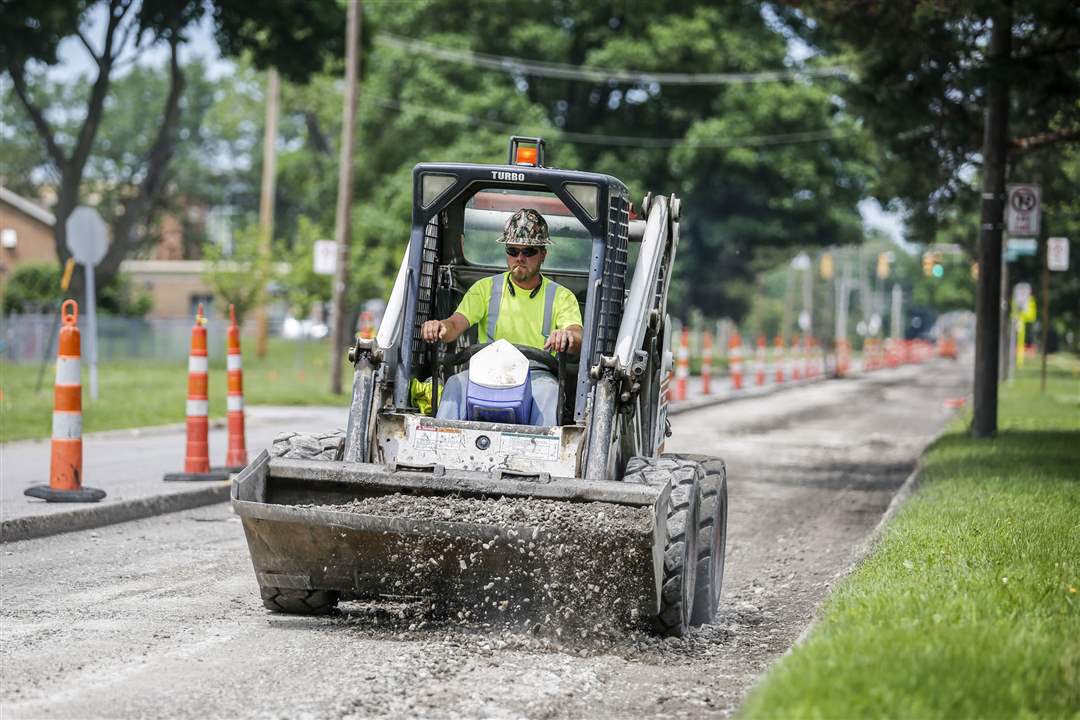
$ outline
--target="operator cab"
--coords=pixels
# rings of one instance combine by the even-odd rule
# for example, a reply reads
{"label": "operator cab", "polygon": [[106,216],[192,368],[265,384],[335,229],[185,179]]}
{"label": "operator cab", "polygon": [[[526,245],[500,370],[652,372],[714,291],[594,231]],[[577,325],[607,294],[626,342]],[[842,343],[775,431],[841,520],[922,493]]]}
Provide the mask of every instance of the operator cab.
{"label": "operator cab", "polygon": [[[468,367],[471,357],[483,348],[480,329],[475,325],[451,346],[424,343],[418,331],[425,320],[449,318],[475,281],[508,272],[504,246],[497,242],[509,217],[522,208],[535,208],[545,219],[552,242],[540,273],[572,292],[579,303],[583,322],[582,353],[595,363],[601,353],[610,354],[618,328],[626,278],[630,204],[626,187],[612,176],[544,168],[545,144],[541,138],[513,137],[506,166],[420,163],[414,170],[413,240],[408,259],[410,273],[416,280],[415,308],[411,313],[406,300],[405,316],[412,315],[413,333],[402,338],[398,382],[407,378],[408,395],[395,388],[395,406],[424,408],[425,414],[436,415],[441,386],[455,373]],[[559,380],[558,411],[561,425],[582,423],[589,380],[578,355],[557,354],[518,345],[532,367],[549,369]],[[480,409],[468,419],[522,419],[521,407],[509,401],[511,411],[504,412],[503,400],[518,391],[491,394],[489,387],[470,388],[470,405]],[[528,403],[528,386],[519,402]]]}

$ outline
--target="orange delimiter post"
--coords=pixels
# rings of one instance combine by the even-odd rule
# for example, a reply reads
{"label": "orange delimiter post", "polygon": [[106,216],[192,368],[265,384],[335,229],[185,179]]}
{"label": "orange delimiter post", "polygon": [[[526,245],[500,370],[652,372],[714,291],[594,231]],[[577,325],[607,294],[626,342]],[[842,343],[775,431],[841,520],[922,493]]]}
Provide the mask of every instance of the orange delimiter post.
{"label": "orange delimiter post", "polygon": [[62,325],[59,333],[52,422],[49,485],[38,485],[26,489],[23,494],[53,502],[95,502],[105,497],[106,493],[101,490],[82,486],[83,470],[81,359],[81,336],[77,326],[78,308],[76,301],[68,299],[61,306]]}
{"label": "orange delimiter post", "polygon": [[187,436],[185,460],[185,473],[209,473],[208,430],[208,364],[206,319],[203,313],[203,307],[200,303],[192,331],[188,378],[188,389],[186,407],[186,422]]}
{"label": "orange delimiter post", "polygon": [[227,381],[228,385],[227,408],[228,444],[226,460],[226,466],[231,469],[242,469],[247,463],[247,454],[246,450],[242,358],[240,346],[240,330],[237,325],[234,305],[229,305],[230,325],[227,331]]}

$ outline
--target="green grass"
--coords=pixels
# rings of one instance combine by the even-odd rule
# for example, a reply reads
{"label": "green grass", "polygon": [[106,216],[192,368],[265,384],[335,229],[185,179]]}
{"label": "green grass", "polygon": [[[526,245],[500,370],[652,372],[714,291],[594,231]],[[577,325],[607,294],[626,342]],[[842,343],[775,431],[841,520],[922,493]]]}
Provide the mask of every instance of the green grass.
{"label": "green grass", "polygon": [[976,442],[964,431],[970,418],[962,418],[925,454],[921,488],[894,519],[873,552],[826,603],[821,620],[805,642],[779,663],[752,694],[741,713],[746,718],[947,718],[1080,717],[1080,362],[1060,355],[1053,359],[1045,396],[1039,392],[1038,362],[1028,364],[1014,383],[1001,387],[998,438]]}
{"label": "green grass", "polygon": [[[90,400],[88,367],[84,359],[82,379],[84,432],[184,422],[187,385],[187,362],[133,361],[103,363],[99,365],[99,400]],[[265,358],[256,358],[253,339],[244,338],[244,387],[246,404],[299,405],[347,405],[352,375],[348,366],[343,374],[345,394],[336,396],[329,392],[329,341],[297,343],[272,338]],[[54,366],[47,367],[42,389],[35,391],[39,365],[2,363],[0,367],[0,442],[31,438],[48,438],[51,434]],[[210,417],[224,417],[226,410],[226,371],[223,357],[210,362]]]}

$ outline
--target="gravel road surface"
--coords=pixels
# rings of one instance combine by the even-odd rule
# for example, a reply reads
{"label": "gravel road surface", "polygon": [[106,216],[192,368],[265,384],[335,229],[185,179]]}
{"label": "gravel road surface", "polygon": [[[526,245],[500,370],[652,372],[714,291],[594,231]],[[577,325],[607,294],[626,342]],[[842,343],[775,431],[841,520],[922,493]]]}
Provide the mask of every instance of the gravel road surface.
{"label": "gravel road surface", "polygon": [[942,400],[968,393],[969,366],[938,361],[921,367],[904,367],[853,380],[831,381],[675,416],[668,450],[717,454],[727,460],[730,500],[727,572],[719,621],[682,640],[659,640],[648,635],[557,637],[422,620],[413,606],[352,607],[336,618],[300,618],[267,614],[261,605],[240,523],[225,504],[105,528],[3,545],[0,549],[0,713],[4,718],[175,717],[327,718],[378,717],[724,717],[733,713],[758,676],[792,644],[829,590],[830,583],[856,559],[856,552],[927,444],[951,417]]}

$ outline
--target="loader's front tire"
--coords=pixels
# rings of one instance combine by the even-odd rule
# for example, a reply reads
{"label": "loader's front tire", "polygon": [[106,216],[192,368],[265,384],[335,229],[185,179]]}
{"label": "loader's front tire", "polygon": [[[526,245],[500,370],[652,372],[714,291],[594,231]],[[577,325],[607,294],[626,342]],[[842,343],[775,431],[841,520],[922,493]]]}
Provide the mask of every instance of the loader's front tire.
{"label": "loader's front tire", "polygon": [[701,520],[698,538],[698,553],[696,591],[693,609],[692,624],[696,626],[711,623],[718,613],[725,564],[727,519],[728,506],[727,499],[726,467],[721,459],[701,455],[674,454],[665,456],[682,462],[699,464],[703,471]]}
{"label": "loader's front tire", "polygon": [[274,439],[270,451],[271,456],[292,459],[319,460],[341,460],[344,454],[345,430],[335,430],[330,432],[318,433],[304,433],[288,432],[278,434]]}
{"label": "loader's front tire", "polygon": [[663,459],[638,457],[632,459],[624,476],[625,481],[656,485],[671,481],[671,491],[667,507],[665,553],[659,611],[653,619],[653,628],[662,635],[680,637],[688,633],[692,622],[693,608],[696,593],[698,545],[703,473],[701,467],[693,463],[674,463]]}
{"label": "loader's front tire", "polygon": [[272,611],[290,614],[309,615],[327,615],[332,613],[336,608],[340,596],[336,591],[292,589],[272,587],[260,587],[264,607]]}

